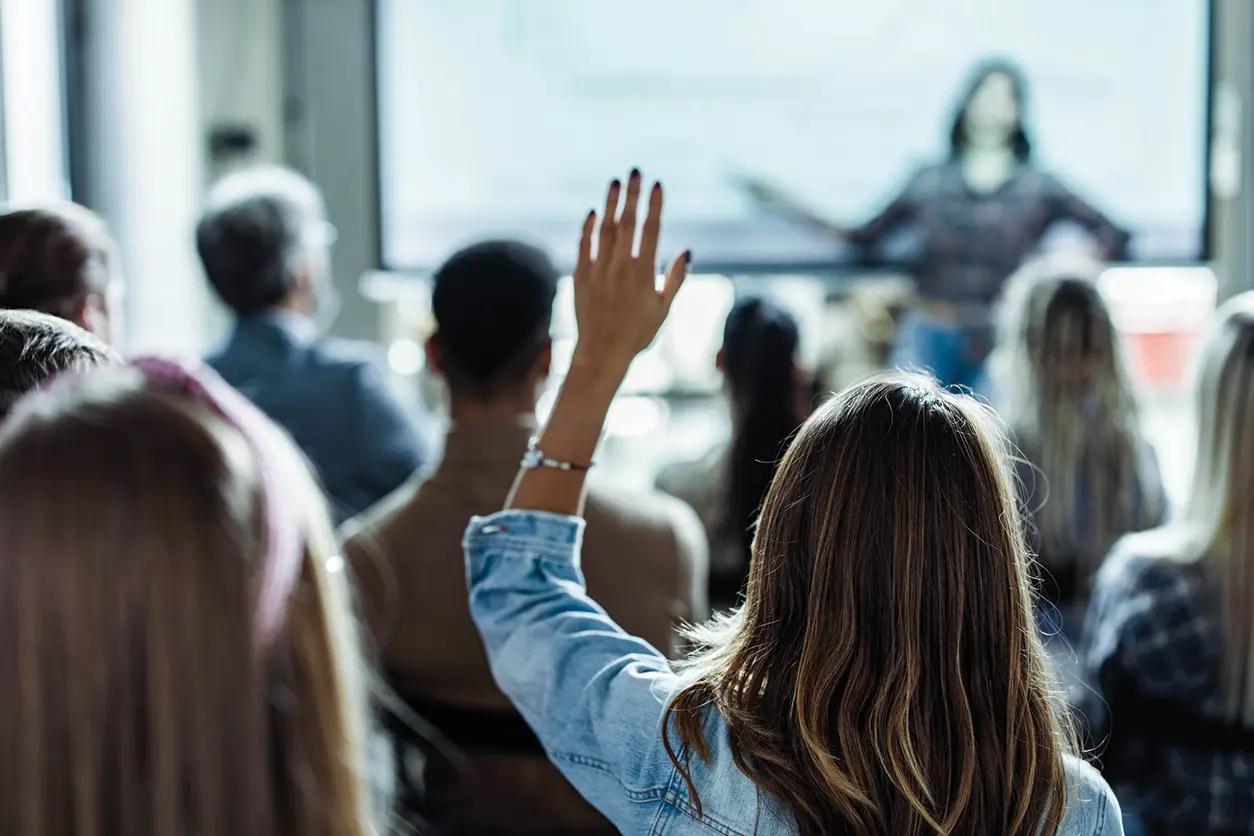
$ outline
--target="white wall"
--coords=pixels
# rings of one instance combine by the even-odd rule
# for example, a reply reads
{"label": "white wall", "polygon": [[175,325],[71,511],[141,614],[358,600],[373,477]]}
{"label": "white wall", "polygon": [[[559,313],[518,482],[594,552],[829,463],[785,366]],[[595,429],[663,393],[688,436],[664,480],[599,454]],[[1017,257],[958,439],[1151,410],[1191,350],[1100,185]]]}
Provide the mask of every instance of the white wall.
{"label": "white wall", "polygon": [[1212,183],[1216,190],[1211,206],[1212,239],[1215,247],[1215,268],[1220,281],[1220,297],[1254,287],[1254,126],[1254,58],[1250,46],[1254,41],[1254,5],[1247,0],[1218,0],[1216,11],[1216,43],[1215,80],[1218,92],[1212,126],[1215,130],[1212,152]]}
{"label": "white wall", "polygon": [[361,296],[359,284],[363,275],[377,266],[378,215],[374,97],[373,0],[286,0],[284,4],[285,77],[294,117],[287,124],[287,156],[291,164],[311,177],[325,191],[330,218],[340,232],[333,265],[343,304],[333,330],[345,335],[370,339],[380,336],[378,307]]}
{"label": "white wall", "polygon": [[198,353],[203,347],[205,298],[192,244],[192,234],[203,186],[194,0],[84,0],[81,44],[84,92],[86,201],[103,214],[120,242],[127,279],[127,349]]}
{"label": "white wall", "polygon": [[[236,125],[252,129],[257,139],[254,153],[233,163],[281,162],[284,156],[283,106],[284,96],[281,0],[197,0],[197,23],[198,65],[201,89],[200,112],[206,134],[217,125]],[[207,171],[211,180],[231,166],[210,159]]]}
{"label": "white wall", "polygon": [[[232,165],[284,160],[284,89],[280,0],[82,0],[81,42],[85,111],[85,181],[81,198],[104,215],[120,241],[128,280],[128,349],[200,353],[221,336],[230,321],[207,288],[194,249],[194,229],[206,186]],[[209,152],[209,132],[221,124],[251,129],[257,140],[252,154],[227,161],[213,160]]]}
{"label": "white wall", "polygon": [[[206,187],[232,169],[256,163],[281,163],[285,160],[283,46],[281,0],[196,0],[198,63],[200,87],[200,130],[205,163],[204,174]],[[214,129],[226,126],[248,129],[257,140],[251,154],[216,160],[209,151],[209,136]],[[230,315],[210,294],[204,317],[205,338],[211,344],[218,341],[230,326]]]}

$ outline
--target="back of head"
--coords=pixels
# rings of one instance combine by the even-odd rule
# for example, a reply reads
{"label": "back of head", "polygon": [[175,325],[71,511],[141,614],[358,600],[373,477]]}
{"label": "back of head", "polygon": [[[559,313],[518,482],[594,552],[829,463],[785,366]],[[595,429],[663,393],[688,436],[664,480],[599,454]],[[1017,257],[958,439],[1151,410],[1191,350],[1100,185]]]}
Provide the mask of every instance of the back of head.
{"label": "back of head", "polygon": [[[1087,578],[1121,535],[1151,526],[1162,516],[1157,487],[1149,485],[1145,465],[1147,445],[1142,436],[1135,396],[1124,366],[1116,329],[1096,283],[1101,266],[1086,260],[1046,258],[1028,264],[1010,280],[1005,297],[999,342],[993,361],[999,408],[1020,447],[1048,484],[1048,498],[1034,515],[1042,557],[1049,563],[1073,560],[1081,578]],[[1079,531],[1075,512],[1082,501],[1091,510],[1089,530]],[[1045,490],[1031,499],[1045,500]]]}
{"label": "back of head", "polygon": [[1249,509],[1254,508],[1254,293],[1247,292],[1232,299],[1219,310],[1217,321],[1201,351],[1197,377],[1197,447],[1192,485],[1180,521],[1189,544],[1186,557],[1204,560],[1219,591],[1224,641],[1221,704],[1228,716],[1254,728],[1254,520]]}
{"label": "back of head", "polygon": [[930,379],[883,376],[854,387],[825,404],[805,423],[784,458],[762,508],[745,608],[701,637],[709,648],[693,662],[697,683],[679,695],[673,709],[682,739],[702,753],[701,715],[711,700],[728,722],[739,766],[790,809],[804,834],[1053,834],[1063,814],[1066,794],[1062,759],[1067,739],[1052,711],[1042,648],[1033,628],[1026,552],[1014,507],[1006,450],[991,412],[972,399],[943,392]]}
{"label": "back of head", "polygon": [[481,398],[520,391],[532,375],[533,368],[550,343],[549,332],[558,276],[547,254],[534,247],[514,241],[488,241],[469,246],[450,257],[435,273],[432,306],[437,328],[436,338],[447,381],[453,395]]}
{"label": "back of head", "polygon": [[[367,832],[361,778],[362,725],[353,686],[360,683],[343,596],[326,566],[335,544],[309,475],[285,480],[282,505],[262,488],[277,461],[286,475],[300,473],[296,452],[274,430],[265,460],[234,425],[196,399],[126,367],[95,371],[24,401],[0,432],[0,529],[3,533],[0,621],[8,639],[0,653],[0,743],[8,754],[0,786],[0,830],[19,836],[106,836],[123,833],[156,836],[237,836],[243,834],[362,836]],[[283,506],[305,539],[293,543],[289,595],[272,602],[275,530],[266,521]]]}
{"label": "back of head", "polygon": [[0,214],[0,308],[34,310],[71,320],[89,294],[104,294],[119,271],[117,249],[102,219],[82,206],[64,203],[45,207],[13,209]]}
{"label": "back of head", "polygon": [[249,169],[226,176],[212,188],[196,232],[197,248],[208,280],[224,304],[240,315],[258,314],[281,304],[295,288],[294,264],[313,246],[322,244],[310,238],[326,218],[322,195],[309,180],[291,170],[269,166]]}
{"label": "back of head", "polygon": [[33,311],[0,311],[0,418],[5,417],[13,406],[22,396],[64,373],[81,373],[95,367],[120,361],[120,357],[102,342],[66,320]]}
{"label": "back of head", "polygon": [[733,435],[729,466],[729,506],[727,510],[727,526],[742,542],[747,560],[753,537],[753,523],[787,441],[801,421],[796,409],[795,372],[799,347],[799,333],[796,321],[787,311],[763,298],[751,297],[738,300],[726,320],[722,350],[723,370],[730,396],[733,415]]}

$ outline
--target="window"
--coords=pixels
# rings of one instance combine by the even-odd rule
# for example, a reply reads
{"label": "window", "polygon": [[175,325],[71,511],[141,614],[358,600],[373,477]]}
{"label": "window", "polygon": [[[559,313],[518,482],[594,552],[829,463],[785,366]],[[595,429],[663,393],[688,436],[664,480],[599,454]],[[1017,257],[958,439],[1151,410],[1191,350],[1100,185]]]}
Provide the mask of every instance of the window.
{"label": "window", "polygon": [[43,202],[69,198],[65,121],[65,102],[62,66],[62,10],[60,0],[0,0],[0,93],[3,103],[0,113],[0,132],[3,142],[0,188],[6,201],[19,203]]}

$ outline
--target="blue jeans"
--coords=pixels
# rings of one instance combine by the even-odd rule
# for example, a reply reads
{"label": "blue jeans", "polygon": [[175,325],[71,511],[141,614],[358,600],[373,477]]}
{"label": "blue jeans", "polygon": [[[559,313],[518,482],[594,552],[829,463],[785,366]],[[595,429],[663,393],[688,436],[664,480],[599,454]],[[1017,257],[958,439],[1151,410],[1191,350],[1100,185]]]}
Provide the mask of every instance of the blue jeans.
{"label": "blue jeans", "polygon": [[904,371],[931,372],[944,387],[964,387],[979,393],[986,388],[985,361],[991,348],[991,327],[987,325],[975,326],[956,324],[920,309],[907,311],[900,323],[889,363],[891,367]]}

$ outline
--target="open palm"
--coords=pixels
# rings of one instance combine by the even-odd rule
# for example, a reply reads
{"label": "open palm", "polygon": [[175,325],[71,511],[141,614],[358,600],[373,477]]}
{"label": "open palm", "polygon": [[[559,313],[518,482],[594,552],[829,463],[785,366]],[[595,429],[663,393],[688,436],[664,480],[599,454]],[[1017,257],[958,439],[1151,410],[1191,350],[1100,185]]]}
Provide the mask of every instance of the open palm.
{"label": "open palm", "polygon": [[687,251],[675,258],[669,268],[660,292],[657,287],[657,250],[661,227],[663,188],[656,182],[650,191],[638,252],[634,247],[642,179],[638,171],[631,172],[620,212],[621,183],[616,179],[609,185],[594,256],[593,248],[598,218],[596,211],[590,212],[584,224],[574,276],[575,307],[579,335],[576,351],[610,368],[625,366],[654,339],[688,271],[692,255]]}

